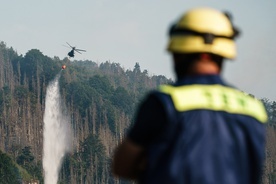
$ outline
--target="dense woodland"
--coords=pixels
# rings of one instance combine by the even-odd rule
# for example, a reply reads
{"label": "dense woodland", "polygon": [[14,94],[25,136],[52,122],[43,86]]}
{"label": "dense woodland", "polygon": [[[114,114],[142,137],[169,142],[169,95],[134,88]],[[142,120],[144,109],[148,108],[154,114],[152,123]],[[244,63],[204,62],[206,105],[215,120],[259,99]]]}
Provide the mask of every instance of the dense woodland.
{"label": "dense woodland", "polygon": [[[1,41],[0,46],[0,184],[4,183],[15,184],[36,179],[43,183],[42,155],[43,141],[43,118],[45,107],[46,88],[49,83],[60,71],[63,64],[67,65],[67,69],[61,72],[60,85],[60,91],[63,102],[70,116],[73,138],[72,144],[73,150],[68,154],[64,158],[59,177],[59,184],[112,183],[128,183],[112,176],[110,172],[110,163],[115,146],[120,142],[131,125],[137,106],[147,92],[161,84],[173,82],[162,75],[149,75],[147,70],[141,71],[139,63],[136,63],[132,70],[125,70],[120,64],[107,61],[103,63],[98,63],[91,61],[70,61],[67,57],[62,60],[57,57],[51,58],[42,54],[40,50],[34,49],[27,52],[24,56],[20,55],[12,48],[8,48],[5,43]],[[267,126],[267,137],[266,160],[263,177],[263,184],[276,183],[276,149],[275,145],[276,139],[276,102],[266,99],[262,99],[269,114],[269,122]]]}

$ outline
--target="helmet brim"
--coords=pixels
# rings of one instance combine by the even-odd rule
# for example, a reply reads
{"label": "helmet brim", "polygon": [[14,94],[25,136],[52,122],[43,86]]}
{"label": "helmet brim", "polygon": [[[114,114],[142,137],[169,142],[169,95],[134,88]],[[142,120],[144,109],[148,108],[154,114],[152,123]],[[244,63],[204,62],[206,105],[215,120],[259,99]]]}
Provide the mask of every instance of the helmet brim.
{"label": "helmet brim", "polygon": [[208,44],[204,43],[204,39],[202,37],[190,35],[188,36],[179,36],[175,35],[177,36],[172,36],[167,48],[168,52],[181,53],[210,53],[218,55],[224,57],[224,58],[233,59],[236,57],[236,47],[234,41],[230,39],[224,38],[215,38],[212,44]]}

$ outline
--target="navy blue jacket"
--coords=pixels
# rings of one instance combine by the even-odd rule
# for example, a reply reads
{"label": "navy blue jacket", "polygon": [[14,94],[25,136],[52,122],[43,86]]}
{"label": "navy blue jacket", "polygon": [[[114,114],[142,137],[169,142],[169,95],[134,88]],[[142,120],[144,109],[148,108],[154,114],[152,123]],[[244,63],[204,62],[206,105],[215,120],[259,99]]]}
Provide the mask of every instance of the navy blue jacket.
{"label": "navy blue jacket", "polygon": [[250,184],[259,183],[261,176],[261,172],[264,160],[265,140],[265,131],[266,113],[261,103],[256,99],[252,97],[226,85],[218,75],[209,75],[207,76],[191,76],[179,81],[175,85],[167,86],[162,86],[159,90],[151,92],[143,102],[140,107],[133,126],[128,133],[128,138],[146,149],[147,165],[145,172],[141,176],[140,183],[159,184],[165,183],[172,184]]}

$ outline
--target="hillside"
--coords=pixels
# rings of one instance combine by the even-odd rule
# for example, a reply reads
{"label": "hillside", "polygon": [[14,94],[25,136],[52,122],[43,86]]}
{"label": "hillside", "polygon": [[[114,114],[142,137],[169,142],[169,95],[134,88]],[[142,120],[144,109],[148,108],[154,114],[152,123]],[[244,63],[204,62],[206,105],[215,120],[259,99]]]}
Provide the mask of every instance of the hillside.
{"label": "hillside", "polygon": [[[4,42],[0,42],[0,151],[0,165],[8,161],[7,169],[11,169],[10,175],[17,178],[17,181],[36,179],[43,183],[42,155],[43,141],[43,119],[45,108],[45,99],[47,86],[61,70],[61,66],[65,64],[67,68],[61,72],[60,85],[60,91],[63,103],[70,117],[70,122],[73,132],[72,151],[66,155],[60,173],[60,183],[80,184],[85,183],[126,183],[113,178],[110,172],[110,161],[114,148],[123,137],[131,123],[136,109],[143,96],[150,90],[161,84],[173,82],[164,76],[160,75],[149,76],[147,70],[141,71],[139,63],[136,63],[132,70],[125,70],[119,63],[105,62],[100,64],[92,61],[71,61],[66,58],[62,60],[57,57],[51,58],[42,54],[39,50],[33,49],[27,52],[25,56],[19,55],[11,48],[7,48]],[[267,135],[266,164],[264,168],[263,183],[269,183],[276,182],[276,151],[274,143],[276,139],[275,127],[276,123],[276,102],[272,102],[268,99],[262,99],[266,106],[269,116],[269,121]],[[5,173],[0,167],[0,183],[3,182]]]}
{"label": "hillside", "polygon": [[42,183],[42,155],[43,133],[43,117],[45,109],[45,101],[46,89],[49,83],[61,70],[61,66],[65,64],[67,68],[61,72],[60,85],[60,91],[63,102],[71,118],[71,126],[73,131],[72,152],[66,156],[59,180],[65,183],[82,183],[86,181],[95,181],[95,183],[112,183],[114,182],[109,169],[109,164],[113,149],[123,137],[126,130],[129,126],[135,111],[136,105],[147,91],[156,87],[160,84],[172,82],[164,76],[149,76],[147,70],[141,71],[138,63],[134,66],[133,70],[126,70],[117,63],[106,62],[99,64],[92,61],[71,61],[66,58],[62,60],[56,57],[50,58],[44,55],[38,49],[33,49],[27,52],[25,56],[20,56],[11,48],[7,48],[4,42],[0,42],[0,133],[1,137],[0,142],[0,149],[7,154],[17,163],[27,170],[34,179],[39,179]]}

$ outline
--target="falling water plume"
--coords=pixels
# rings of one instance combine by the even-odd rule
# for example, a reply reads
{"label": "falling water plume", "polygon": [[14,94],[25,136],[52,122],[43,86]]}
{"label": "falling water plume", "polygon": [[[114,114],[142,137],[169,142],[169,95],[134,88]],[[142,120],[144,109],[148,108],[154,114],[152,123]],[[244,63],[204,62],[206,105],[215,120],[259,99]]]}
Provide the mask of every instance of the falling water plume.
{"label": "falling water plume", "polygon": [[66,115],[65,110],[61,104],[61,99],[59,89],[59,80],[61,73],[60,71],[54,80],[50,82],[47,88],[46,94],[45,107],[44,118],[43,141],[43,159],[44,181],[45,184],[56,184],[58,181],[59,172],[63,158],[66,153],[70,151],[71,140],[70,125],[70,118]]}

